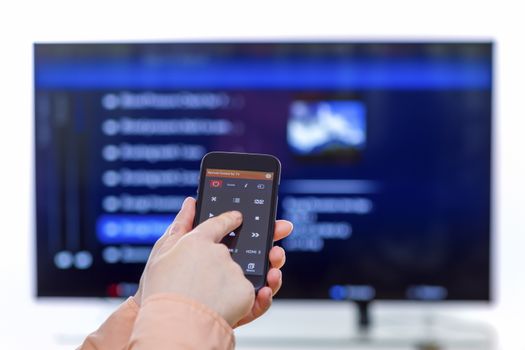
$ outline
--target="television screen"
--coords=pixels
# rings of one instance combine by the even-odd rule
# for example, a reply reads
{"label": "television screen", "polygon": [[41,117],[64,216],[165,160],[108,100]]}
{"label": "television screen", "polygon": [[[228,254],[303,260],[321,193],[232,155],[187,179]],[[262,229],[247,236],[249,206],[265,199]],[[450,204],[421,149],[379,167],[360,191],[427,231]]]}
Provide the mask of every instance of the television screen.
{"label": "television screen", "polygon": [[327,299],[490,300],[492,49],[491,42],[403,42],[237,43],[146,43],[34,44],[37,279],[37,296],[125,296],[133,294],[152,245],[172,221],[186,195],[195,195],[201,157],[210,150],[271,153],[281,159],[282,171],[278,217],[294,221],[294,234],[280,243],[288,252],[280,298]]}

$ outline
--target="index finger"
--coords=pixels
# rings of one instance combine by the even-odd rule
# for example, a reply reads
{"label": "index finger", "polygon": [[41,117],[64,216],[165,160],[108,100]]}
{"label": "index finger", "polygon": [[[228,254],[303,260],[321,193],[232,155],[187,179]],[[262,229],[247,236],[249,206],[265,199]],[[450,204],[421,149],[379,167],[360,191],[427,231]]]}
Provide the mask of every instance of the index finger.
{"label": "index finger", "polygon": [[237,211],[230,211],[209,219],[205,221],[199,225],[194,229],[192,234],[196,236],[204,237],[211,240],[216,243],[218,243],[228,234],[233,231],[241,225],[242,221],[242,214]]}

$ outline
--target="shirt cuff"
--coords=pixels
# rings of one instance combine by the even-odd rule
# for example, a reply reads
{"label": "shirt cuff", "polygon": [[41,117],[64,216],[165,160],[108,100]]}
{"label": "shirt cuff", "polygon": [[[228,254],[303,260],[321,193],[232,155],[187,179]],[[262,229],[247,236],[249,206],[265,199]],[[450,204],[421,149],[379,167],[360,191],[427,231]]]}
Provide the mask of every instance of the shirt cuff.
{"label": "shirt cuff", "polygon": [[161,293],[150,296],[143,302],[136,320],[130,343],[132,349],[171,349],[175,348],[194,349],[233,349],[235,342],[232,328],[218,313],[201,303],[189,298],[176,294]]}

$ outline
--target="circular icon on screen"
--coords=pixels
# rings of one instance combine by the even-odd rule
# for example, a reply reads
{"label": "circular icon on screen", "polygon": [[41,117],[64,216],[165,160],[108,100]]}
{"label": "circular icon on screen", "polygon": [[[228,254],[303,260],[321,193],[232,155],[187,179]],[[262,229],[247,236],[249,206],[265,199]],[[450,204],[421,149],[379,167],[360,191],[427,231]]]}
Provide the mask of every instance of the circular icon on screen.
{"label": "circular icon on screen", "polygon": [[210,187],[215,188],[221,188],[222,186],[222,180],[210,180]]}

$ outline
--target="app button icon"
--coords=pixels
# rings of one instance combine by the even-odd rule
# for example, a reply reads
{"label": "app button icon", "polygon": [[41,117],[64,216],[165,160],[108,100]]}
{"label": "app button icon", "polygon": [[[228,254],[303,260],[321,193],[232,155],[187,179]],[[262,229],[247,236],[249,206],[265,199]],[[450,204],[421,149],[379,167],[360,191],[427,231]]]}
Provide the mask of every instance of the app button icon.
{"label": "app button icon", "polygon": [[265,185],[263,184],[258,184],[257,187],[259,189],[264,189],[265,187]]}
{"label": "app button icon", "polygon": [[221,188],[222,186],[223,181],[221,180],[210,180],[210,187],[215,188]]}
{"label": "app button icon", "polygon": [[238,197],[234,197],[233,199],[233,203],[237,203],[236,204],[240,203],[240,198]]}

